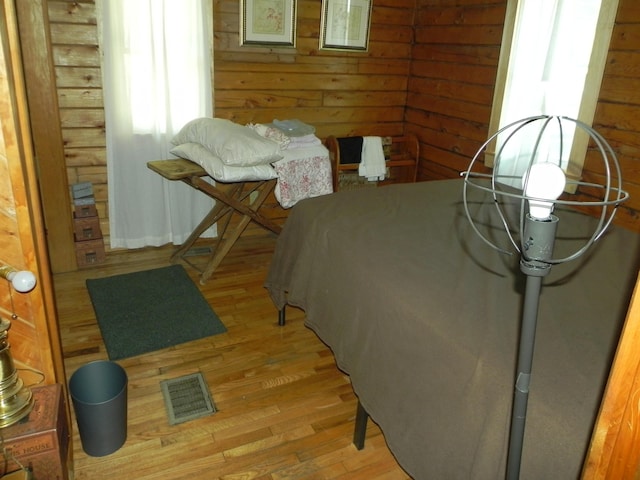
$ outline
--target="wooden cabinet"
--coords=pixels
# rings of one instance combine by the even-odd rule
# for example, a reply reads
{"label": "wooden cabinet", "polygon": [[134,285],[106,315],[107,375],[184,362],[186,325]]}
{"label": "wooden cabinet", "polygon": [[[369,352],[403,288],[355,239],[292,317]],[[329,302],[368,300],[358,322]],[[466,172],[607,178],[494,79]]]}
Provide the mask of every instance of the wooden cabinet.
{"label": "wooden cabinet", "polygon": [[341,153],[341,139],[330,135],[326,140],[326,145],[329,151],[332,165],[332,170],[334,191],[365,186],[378,186],[393,183],[407,183],[416,181],[419,152],[419,145],[416,135],[411,134],[403,136],[395,136],[381,137],[387,170],[387,175],[384,180],[376,182],[369,182],[358,174],[359,163],[352,163],[352,159],[345,160],[345,156]]}

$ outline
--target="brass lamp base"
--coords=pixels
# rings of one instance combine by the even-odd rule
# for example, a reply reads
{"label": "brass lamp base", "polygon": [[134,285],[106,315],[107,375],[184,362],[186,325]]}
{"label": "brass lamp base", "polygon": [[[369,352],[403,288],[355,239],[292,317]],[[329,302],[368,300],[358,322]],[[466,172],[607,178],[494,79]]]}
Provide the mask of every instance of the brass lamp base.
{"label": "brass lamp base", "polygon": [[0,428],[6,427],[18,422],[29,414],[33,408],[34,402],[32,392],[27,388],[23,386],[17,394],[7,399],[0,398]]}
{"label": "brass lamp base", "polygon": [[19,377],[14,365],[10,352],[10,346],[7,340],[7,332],[11,325],[9,321],[2,319],[0,321],[0,428],[4,428],[17,422],[29,414],[33,407],[34,403],[32,392],[23,383]]}

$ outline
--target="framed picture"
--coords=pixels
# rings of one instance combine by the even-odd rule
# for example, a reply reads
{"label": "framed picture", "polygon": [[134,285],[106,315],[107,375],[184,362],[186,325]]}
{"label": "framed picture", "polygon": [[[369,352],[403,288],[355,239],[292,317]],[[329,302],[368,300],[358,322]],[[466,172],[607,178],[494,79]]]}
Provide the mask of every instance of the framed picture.
{"label": "framed picture", "polygon": [[240,45],[288,46],[295,47],[296,4],[296,0],[241,0],[240,25]]}
{"label": "framed picture", "polygon": [[371,10],[373,0],[322,0],[322,10],[320,44],[320,49],[330,49],[364,51],[368,49]]}

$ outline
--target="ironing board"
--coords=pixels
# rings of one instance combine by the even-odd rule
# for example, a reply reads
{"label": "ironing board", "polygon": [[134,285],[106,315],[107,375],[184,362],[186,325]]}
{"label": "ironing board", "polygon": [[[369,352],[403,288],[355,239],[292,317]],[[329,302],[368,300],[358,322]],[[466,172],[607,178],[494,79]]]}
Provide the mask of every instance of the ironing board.
{"label": "ironing board", "polygon": [[[218,240],[204,269],[200,270],[200,283],[204,284],[208,280],[238,239],[251,220],[264,228],[278,234],[281,230],[281,226],[257,212],[276,185],[276,179],[246,182],[228,183],[217,182],[213,185],[205,180],[209,175],[201,166],[189,160],[183,159],[149,161],[147,167],[170,181],[181,181],[207,195],[215,200],[215,205],[194,230],[183,244],[172,254],[171,261],[181,259],[193,266],[198,268],[185,259],[187,253],[202,234],[214,224],[218,222]],[[241,216],[240,221],[233,229],[227,230],[234,212]],[[258,194],[252,195],[253,191]]]}

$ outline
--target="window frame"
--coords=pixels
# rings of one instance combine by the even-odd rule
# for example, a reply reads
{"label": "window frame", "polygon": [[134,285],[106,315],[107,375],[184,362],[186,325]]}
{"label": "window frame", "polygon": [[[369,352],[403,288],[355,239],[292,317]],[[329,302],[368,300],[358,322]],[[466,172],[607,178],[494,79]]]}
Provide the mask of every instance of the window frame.
{"label": "window frame", "polygon": [[[599,98],[599,94],[604,74],[609,47],[617,13],[619,0],[602,0],[597,22],[593,45],[579,111],[577,119],[590,126],[592,125]],[[491,112],[489,126],[489,137],[495,134],[499,128],[510,60],[512,53],[512,46],[519,2],[521,0],[508,0],[506,11]],[[566,173],[568,178],[577,180],[581,177],[589,141],[589,135],[581,129],[576,129],[575,135],[570,154],[570,160]],[[493,167],[495,156],[496,138],[487,147],[484,160],[486,166]]]}

